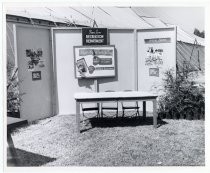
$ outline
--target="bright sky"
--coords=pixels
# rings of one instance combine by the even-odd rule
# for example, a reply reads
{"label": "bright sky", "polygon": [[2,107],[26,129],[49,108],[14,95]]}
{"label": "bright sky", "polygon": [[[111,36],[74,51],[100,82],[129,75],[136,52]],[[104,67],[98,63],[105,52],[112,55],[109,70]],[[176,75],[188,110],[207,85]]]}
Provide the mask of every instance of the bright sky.
{"label": "bright sky", "polygon": [[163,20],[164,22],[173,24],[178,25],[184,30],[190,33],[193,33],[195,27],[201,31],[203,31],[205,27],[205,23],[204,25],[205,19],[205,9],[202,7],[137,7],[139,8],[135,8],[141,16],[142,15],[153,17],[157,17]]}

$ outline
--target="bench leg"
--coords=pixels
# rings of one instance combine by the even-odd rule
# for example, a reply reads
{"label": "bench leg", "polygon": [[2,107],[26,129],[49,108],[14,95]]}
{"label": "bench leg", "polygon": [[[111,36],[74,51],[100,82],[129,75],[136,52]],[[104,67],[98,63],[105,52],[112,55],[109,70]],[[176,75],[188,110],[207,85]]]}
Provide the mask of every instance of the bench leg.
{"label": "bench leg", "polygon": [[143,118],[145,121],[146,117],[146,101],[143,101]]}
{"label": "bench leg", "polygon": [[154,128],[157,128],[157,100],[155,100],[157,99],[153,100],[153,124]]}
{"label": "bench leg", "polygon": [[79,135],[80,132],[80,103],[78,102],[76,102],[76,130]]}

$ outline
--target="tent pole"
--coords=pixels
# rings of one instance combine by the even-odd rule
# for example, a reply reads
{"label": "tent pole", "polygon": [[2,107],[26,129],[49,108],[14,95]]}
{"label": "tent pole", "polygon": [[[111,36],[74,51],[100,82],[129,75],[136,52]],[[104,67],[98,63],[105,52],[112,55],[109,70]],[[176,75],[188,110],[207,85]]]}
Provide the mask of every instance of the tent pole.
{"label": "tent pole", "polygon": [[138,44],[137,35],[137,31],[138,30],[134,29],[134,76],[135,74],[134,82],[134,86],[136,91],[138,91]]}

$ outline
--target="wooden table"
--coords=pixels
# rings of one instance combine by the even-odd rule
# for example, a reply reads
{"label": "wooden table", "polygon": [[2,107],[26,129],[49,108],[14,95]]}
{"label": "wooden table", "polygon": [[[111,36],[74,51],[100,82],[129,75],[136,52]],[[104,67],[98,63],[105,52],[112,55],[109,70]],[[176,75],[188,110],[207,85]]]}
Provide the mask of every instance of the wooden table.
{"label": "wooden table", "polygon": [[136,91],[132,91],[126,92],[121,91],[119,92],[107,92],[89,93],[75,93],[74,97],[76,101],[76,120],[77,132],[80,133],[80,104],[89,102],[96,103],[106,102],[121,101],[125,102],[126,101],[143,101],[143,111],[145,115],[146,109],[146,101],[152,101],[153,103],[153,124],[156,129],[157,125],[157,95],[147,92]]}
{"label": "wooden table", "polygon": [[[7,158],[8,161],[11,162],[9,166],[17,166],[18,164],[18,159],[16,151],[11,135],[12,130],[13,130],[18,127],[20,126],[28,123],[27,120],[18,118],[8,117],[7,118],[7,141],[9,149],[10,154],[12,158]],[[8,156],[9,152],[7,155]]]}

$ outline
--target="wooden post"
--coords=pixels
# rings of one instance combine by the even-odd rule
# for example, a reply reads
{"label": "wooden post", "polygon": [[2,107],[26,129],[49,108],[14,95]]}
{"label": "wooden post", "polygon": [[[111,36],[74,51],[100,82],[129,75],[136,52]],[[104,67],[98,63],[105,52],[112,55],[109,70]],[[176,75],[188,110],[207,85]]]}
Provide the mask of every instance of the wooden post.
{"label": "wooden post", "polygon": [[146,117],[146,101],[143,101],[143,118],[145,121]]}
{"label": "wooden post", "polygon": [[135,77],[134,82],[135,90],[138,91],[138,43],[137,36],[138,38],[137,31],[135,28],[134,33],[134,73],[135,75],[134,79]]}

